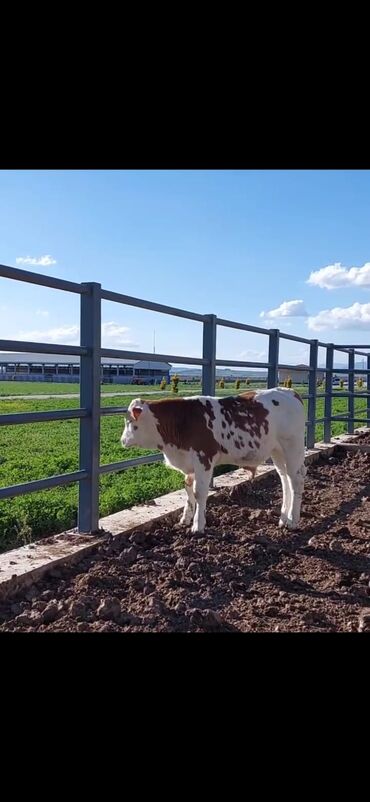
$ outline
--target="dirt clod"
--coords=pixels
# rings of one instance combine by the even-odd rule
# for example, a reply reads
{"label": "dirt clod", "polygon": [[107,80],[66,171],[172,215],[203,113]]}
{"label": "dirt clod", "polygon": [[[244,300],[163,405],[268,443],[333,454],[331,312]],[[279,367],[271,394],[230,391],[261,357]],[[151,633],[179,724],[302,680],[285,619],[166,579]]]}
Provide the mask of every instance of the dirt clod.
{"label": "dirt clod", "polygon": [[120,600],[115,597],[108,597],[102,600],[98,608],[97,613],[98,618],[105,620],[111,619],[116,620],[120,618],[121,614],[121,609]]}

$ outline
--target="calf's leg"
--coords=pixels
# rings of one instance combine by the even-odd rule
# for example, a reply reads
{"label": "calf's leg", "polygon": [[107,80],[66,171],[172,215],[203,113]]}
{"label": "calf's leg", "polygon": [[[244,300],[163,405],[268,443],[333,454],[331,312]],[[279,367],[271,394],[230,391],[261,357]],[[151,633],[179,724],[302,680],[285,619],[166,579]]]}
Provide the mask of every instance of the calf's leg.
{"label": "calf's leg", "polygon": [[304,461],[304,445],[299,445],[293,444],[286,452],[286,457],[287,475],[291,490],[291,499],[288,512],[287,525],[288,529],[294,529],[298,526],[300,519],[300,514],[302,498],[304,486],[304,482],[307,471]]}
{"label": "calf's leg", "polygon": [[285,527],[287,524],[289,510],[291,506],[291,490],[287,475],[287,470],[286,463],[283,451],[275,448],[271,455],[273,461],[277,472],[280,478],[282,487],[283,496],[280,519],[279,522],[279,527]]}
{"label": "calf's leg", "polygon": [[185,476],[185,488],[187,495],[187,500],[184,509],[183,514],[180,520],[180,524],[186,525],[190,525],[193,519],[196,507],[196,501],[193,488],[194,478],[194,474],[189,474]]}
{"label": "calf's leg", "polygon": [[207,471],[202,467],[195,470],[195,487],[194,494],[196,502],[196,509],[193,524],[191,531],[194,533],[203,533],[206,523],[206,515],[205,517],[206,506],[210,483],[212,475],[212,470]]}

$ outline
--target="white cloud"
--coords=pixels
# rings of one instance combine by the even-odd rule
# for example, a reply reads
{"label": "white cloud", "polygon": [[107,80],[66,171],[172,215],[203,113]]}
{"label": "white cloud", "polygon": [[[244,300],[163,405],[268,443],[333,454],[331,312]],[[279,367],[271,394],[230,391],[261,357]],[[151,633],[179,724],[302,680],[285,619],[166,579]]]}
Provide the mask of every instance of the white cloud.
{"label": "white cloud", "polygon": [[335,330],[344,329],[369,329],[370,325],[370,303],[361,304],[355,302],[352,306],[346,307],[337,307],[330,309],[320,311],[317,315],[308,317],[308,328],[315,331],[321,331],[329,329]]}
{"label": "white cloud", "polygon": [[[296,350],[291,350],[287,342],[286,346],[281,349],[280,354],[280,361],[284,363],[289,363],[291,362],[295,364],[307,364],[308,356],[308,348],[304,349],[304,348]],[[294,343],[290,343],[290,345],[294,345]]]}
{"label": "white cloud", "polygon": [[138,344],[131,341],[128,336],[130,329],[127,327],[121,326],[113,321],[102,323],[102,345],[108,347],[137,347]]}
{"label": "white cloud", "polygon": [[23,340],[33,342],[40,342],[60,344],[68,344],[79,345],[79,326],[62,326],[46,330],[26,330],[19,331],[17,335],[9,338],[12,339]]}
{"label": "white cloud", "polygon": [[37,309],[35,313],[37,316],[42,317],[47,317],[49,316],[49,312],[47,310],[41,309]]}
{"label": "white cloud", "polygon": [[370,287],[370,261],[359,268],[355,267],[347,268],[338,263],[334,263],[333,265],[329,265],[311,273],[306,283],[322,288],[333,289],[344,287]]}
{"label": "white cloud", "polygon": [[[43,330],[39,329],[35,330],[23,330],[18,332],[17,335],[9,337],[9,339],[30,341],[31,342],[53,343],[58,344],[79,345],[80,339],[80,328],[76,325],[57,327]],[[111,321],[102,324],[102,346],[113,348],[131,348],[138,347],[138,344],[131,341],[129,337],[130,329]]]}
{"label": "white cloud", "polygon": [[246,361],[256,361],[267,355],[267,352],[263,350],[259,351],[251,349],[246,349],[248,350],[243,351],[239,354],[240,358],[241,358]]}
{"label": "white cloud", "polygon": [[278,308],[268,311],[260,313],[260,317],[270,319],[297,316],[302,316],[306,317],[308,313],[307,312],[303,300],[293,300],[291,301],[284,301]]}
{"label": "white cloud", "polygon": [[16,264],[23,265],[27,265],[47,267],[58,263],[51,255],[45,255],[40,257],[33,257],[29,256],[23,257],[16,257]]}

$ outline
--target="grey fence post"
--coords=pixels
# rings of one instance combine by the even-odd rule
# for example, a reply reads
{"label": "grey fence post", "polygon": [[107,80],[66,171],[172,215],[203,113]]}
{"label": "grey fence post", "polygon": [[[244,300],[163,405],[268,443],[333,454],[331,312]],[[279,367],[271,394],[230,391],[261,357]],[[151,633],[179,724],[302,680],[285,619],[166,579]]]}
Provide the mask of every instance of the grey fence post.
{"label": "grey fence post", "polygon": [[88,287],[88,294],[81,294],[80,337],[80,345],[88,348],[88,355],[80,357],[80,406],[88,410],[89,416],[80,420],[80,470],[86,470],[89,474],[88,478],[80,482],[79,491],[78,528],[80,533],[93,533],[99,531],[99,472],[100,450],[100,400],[101,328],[101,285],[97,283],[89,283],[82,285]]}
{"label": "grey fence post", "polygon": [[[202,354],[203,358],[208,360],[208,364],[202,366],[202,394],[207,395],[214,396],[216,388],[216,350],[217,328],[217,316],[213,314],[209,314],[203,324],[203,350]],[[210,482],[210,489],[214,488],[213,475]]]}
{"label": "grey fence post", "polygon": [[347,429],[348,433],[352,434],[354,430],[354,420],[353,422],[354,414],[354,382],[355,356],[354,349],[350,349],[348,356],[348,394],[349,392],[348,401],[348,420]]}
{"label": "grey fence post", "polygon": [[208,360],[208,364],[202,366],[202,394],[213,396],[215,395],[216,374],[216,348],[217,326],[217,316],[212,314],[207,316],[207,320],[203,324],[203,359]]}
{"label": "grey fence post", "polygon": [[331,426],[332,422],[331,420],[332,412],[333,380],[333,369],[334,345],[331,344],[327,346],[326,360],[325,389],[325,398],[324,415],[325,419],[324,424],[324,442],[330,442],[331,438]]}
{"label": "grey fence post", "polygon": [[317,372],[318,350],[318,340],[312,340],[310,346],[310,366],[308,388],[309,392],[307,424],[307,448],[313,448],[315,444],[315,434],[316,404],[317,382]]}
{"label": "grey fence post", "polygon": [[[370,411],[369,406],[369,394],[366,400],[366,424],[368,427],[370,422],[369,411]],[[367,376],[367,380],[366,384],[367,388],[367,393],[370,394],[370,373],[368,373]],[[367,357],[367,370],[370,371],[370,354],[368,354]]]}
{"label": "grey fence post", "polygon": [[269,338],[268,361],[269,364],[267,380],[267,388],[273,388],[278,386],[278,373],[279,351],[279,329],[271,329],[269,332]]}

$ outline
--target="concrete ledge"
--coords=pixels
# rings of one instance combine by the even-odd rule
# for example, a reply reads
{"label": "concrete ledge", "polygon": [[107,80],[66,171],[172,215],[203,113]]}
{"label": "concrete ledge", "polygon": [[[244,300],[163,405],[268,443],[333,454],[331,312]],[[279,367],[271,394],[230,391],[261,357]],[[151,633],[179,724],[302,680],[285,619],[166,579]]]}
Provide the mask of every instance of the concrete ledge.
{"label": "concrete ledge", "polygon": [[[0,555],[0,598],[5,598],[32,584],[56,568],[78,562],[98,548],[104,541],[113,537],[117,543],[126,539],[130,533],[138,529],[149,531],[161,522],[171,523],[179,518],[185,503],[184,490],[179,490],[157,498],[151,501],[100,519],[101,535],[80,535],[73,530],[40,540]],[[356,434],[370,432],[370,428],[363,427],[351,435],[343,435],[333,438],[331,443],[317,443],[313,449],[306,451],[304,464],[308,465],[320,459],[321,454],[332,455],[336,446],[356,441]],[[212,496],[220,490],[248,483],[251,479],[250,473],[245,469],[241,468],[214,478],[214,487],[208,495]],[[261,481],[269,474],[275,472],[274,465],[260,465],[252,482]]]}
{"label": "concrete ledge", "polygon": [[0,555],[0,599],[17,592],[22,588],[26,588],[57,567],[78,562],[99,546],[108,536],[107,532],[101,536],[78,535],[75,531],[68,531],[58,535],[38,541],[20,548],[6,552]]}
{"label": "concrete ledge", "polygon": [[353,452],[370,453],[370,444],[365,444],[353,442],[345,442],[343,443],[338,443],[337,446],[349,452]]}
{"label": "concrete ledge", "polygon": [[337,444],[356,442],[356,435],[370,433],[370,427],[365,426],[355,429],[353,434],[344,434],[331,437],[331,442]]}

